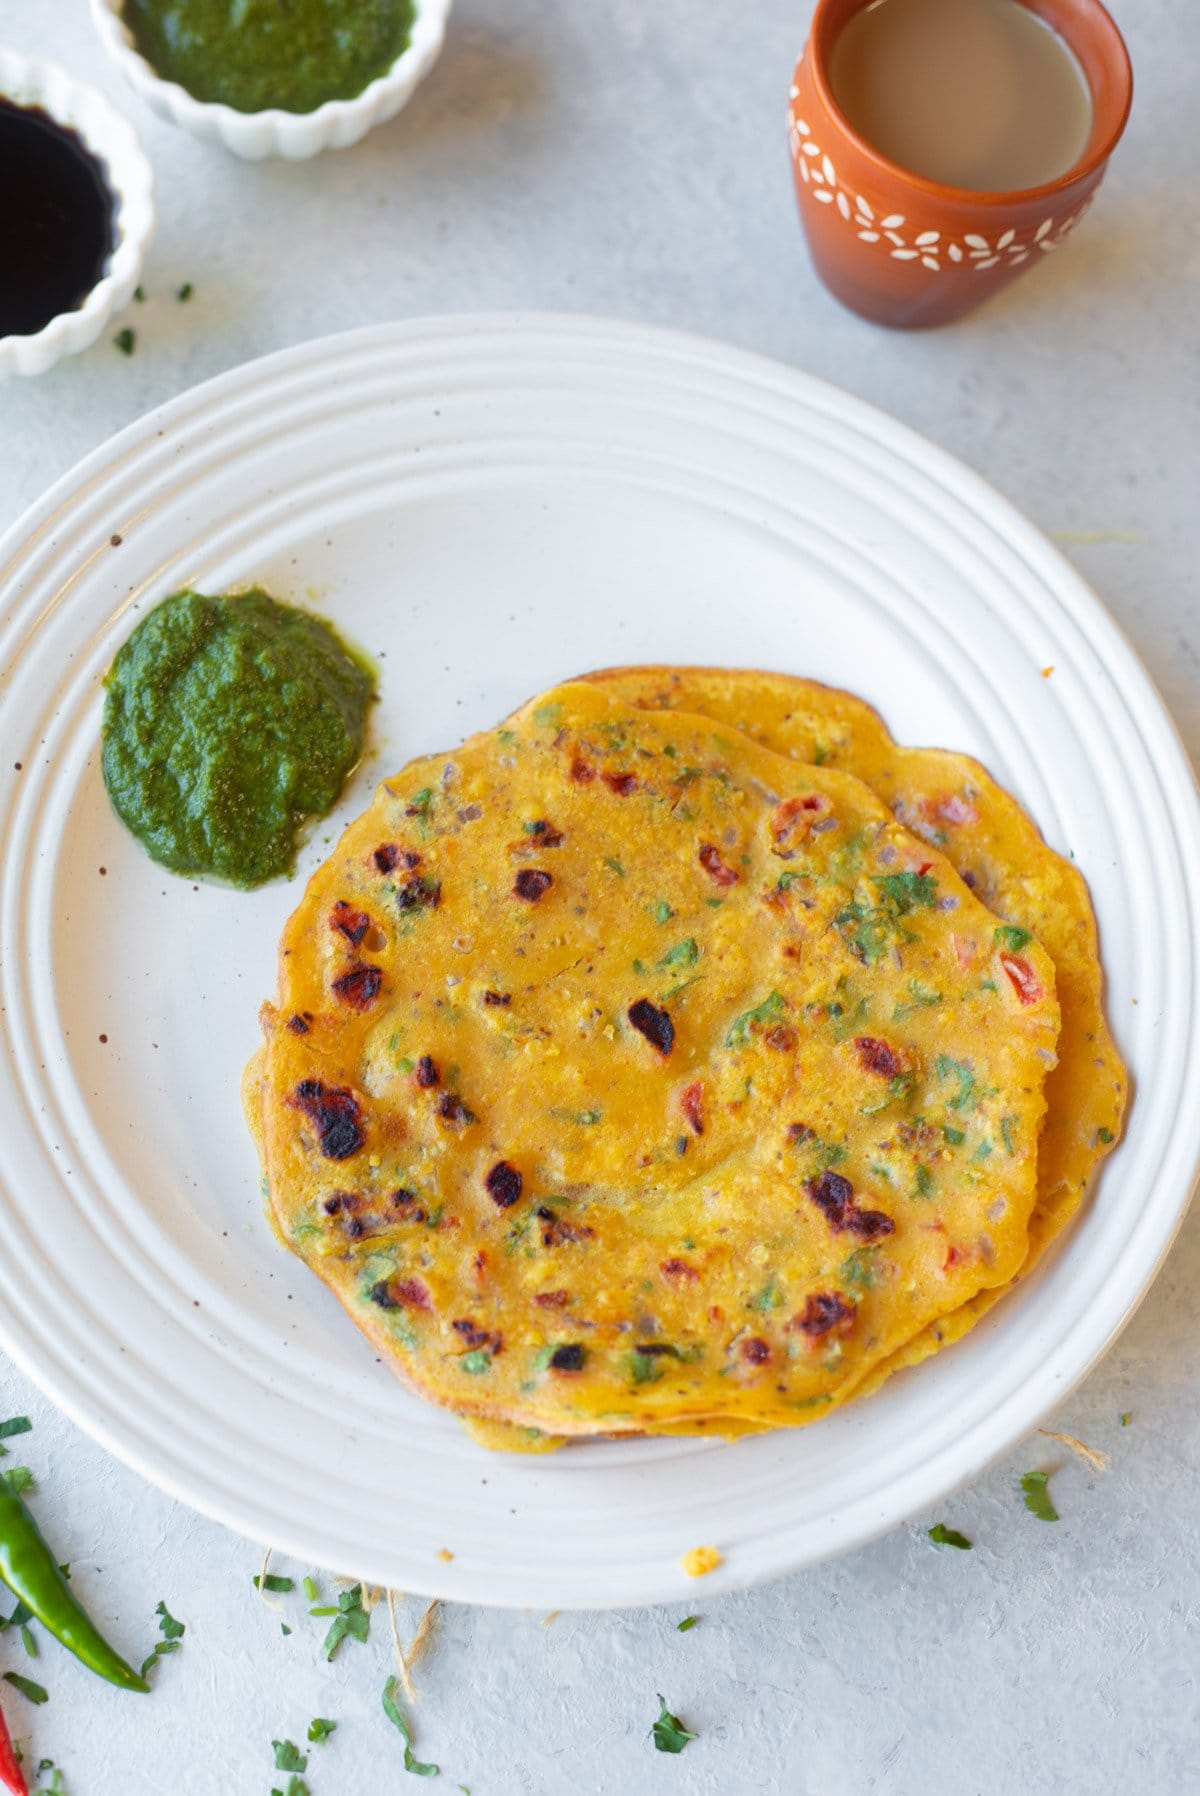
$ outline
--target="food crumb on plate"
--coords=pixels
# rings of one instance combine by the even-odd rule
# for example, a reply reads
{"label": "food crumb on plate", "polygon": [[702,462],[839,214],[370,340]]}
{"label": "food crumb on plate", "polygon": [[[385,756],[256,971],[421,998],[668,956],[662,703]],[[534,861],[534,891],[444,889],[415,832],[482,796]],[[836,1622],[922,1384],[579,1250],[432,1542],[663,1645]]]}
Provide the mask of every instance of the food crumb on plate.
{"label": "food crumb on plate", "polygon": [[447,1563],[451,1562],[455,1556],[449,1549],[443,1548],[437,1552],[436,1557],[441,1561]]}
{"label": "food crumb on plate", "polygon": [[1049,678],[1055,670],[1053,663],[1051,665],[1044,667],[1041,672],[1043,678]]}
{"label": "food crumb on plate", "polygon": [[700,1577],[708,1574],[723,1564],[723,1554],[714,1546],[700,1546],[691,1549],[683,1555],[681,1563],[686,1573],[691,1577]]}

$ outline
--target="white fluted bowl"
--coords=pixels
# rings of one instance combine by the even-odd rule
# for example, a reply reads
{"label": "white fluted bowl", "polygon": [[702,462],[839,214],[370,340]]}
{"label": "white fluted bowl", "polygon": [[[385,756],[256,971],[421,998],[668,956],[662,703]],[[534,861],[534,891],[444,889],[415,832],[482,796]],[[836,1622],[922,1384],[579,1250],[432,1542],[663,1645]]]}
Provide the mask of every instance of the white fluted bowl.
{"label": "white fluted bowl", "polygon": [[98,90],[79,82],[54,63],[32,59],[0,46],[0,97],[23,107],[40,108],[59,124],[76,132],[101,164],[114,199],[113,248],[105,272],[77,309],[55,315],[38,333],[0,336],[0,379],[12,374],[35,375],[46,371],[63,356],[79,352],[95,342],[114,315],[129,302],[139,282],[146,248],[154,230],[153,173],[132,127]]}
{"label": "white fluted bowl", "polygon": [[302,161],[327,149],[348,147],[400,111],[437,60],[443,44],[451,0],[415,0],[413,25],[408,45],[390,68],[351,100],[332,100],[305,114],[275,108],[247,114],[222,103],[199,101],[178,83],[163,78],[138,51],[123,17],[123,0],[90,0],[93,21],[110,57],[141,97],[158,113],[202,141],[216,144],[249,161],[275,156]]}

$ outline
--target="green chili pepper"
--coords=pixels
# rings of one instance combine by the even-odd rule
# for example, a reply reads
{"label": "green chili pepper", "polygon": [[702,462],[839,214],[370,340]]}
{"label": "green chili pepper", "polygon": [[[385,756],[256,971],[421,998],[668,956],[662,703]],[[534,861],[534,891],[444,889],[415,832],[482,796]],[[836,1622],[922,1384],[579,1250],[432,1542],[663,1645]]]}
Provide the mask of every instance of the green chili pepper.
{"label": "green chili pepper", "polygon": [[27,1506],[0,1473],[0,1578],[48,1631],[90,1669],[118,1687],[148,1693],[147,1681],[128,1665],[105,1640],[77,1600]]}

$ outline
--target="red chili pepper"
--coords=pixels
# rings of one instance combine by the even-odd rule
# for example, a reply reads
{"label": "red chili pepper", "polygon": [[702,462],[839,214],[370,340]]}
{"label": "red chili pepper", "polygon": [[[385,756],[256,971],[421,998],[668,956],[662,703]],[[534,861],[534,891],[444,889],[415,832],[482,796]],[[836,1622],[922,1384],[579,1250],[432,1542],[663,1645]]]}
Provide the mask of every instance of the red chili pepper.
{"label": "red chili pepper", "polygon": [[1043,989],[1028,961],[1018,957],[1002,954],[1000,958],[1000,964],[1014,989],[1022,1006],[1027,1006],[1043,998]]}
{"label": "red chili pepper", "polygon": [[0,1710],[0,1783],[13,1796],[29,1796],[28,1786],[19,1762],[16,1757],[12,1741],[2,1710]]}

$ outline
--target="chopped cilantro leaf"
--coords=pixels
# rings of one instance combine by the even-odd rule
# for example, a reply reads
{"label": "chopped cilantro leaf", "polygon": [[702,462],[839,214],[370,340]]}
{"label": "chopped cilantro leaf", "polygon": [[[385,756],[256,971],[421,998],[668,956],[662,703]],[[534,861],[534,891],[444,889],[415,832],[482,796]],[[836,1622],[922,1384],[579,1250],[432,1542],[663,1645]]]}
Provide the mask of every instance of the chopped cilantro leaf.
{"label": "chopped cilantro leaf", "polygon": [[459,1362],[462,1370],[473,1375],[483,1374],[490,1370],[491,1362],[491,1355],[485,1349],[476,1349],[463,1356]]}
{"label": "chopped cilantro leaf", "polygon": [[764,1288],[751,1299],[749,1307],[759,1312],[763,1312],[780,1308],[784,1302],[784,1297],[773,1276]]}
{"label": "chopped cilantro leaf", "polygon": [[852,1291],[864,1291],[873,1288],[878,1278],[879,1255],[876,1249],[864,1247],[854,1250],[841,1265],[839,1272],[840,1279]]}
{"label": "chopped cilantro leaf", "polygon": [[291,1636],[292,1630],[287,1624],[281,1623],[281,1634],[285,1637]]}
{"label": "chopped cilantro leaf", "polygon": [[291,1740],[272,1740],[275,1768],[281,1770],[292,1772],[303,1772],[307,1766],[307,1756],[301,1752]]}
{"label": "chopped cilantro leaf", "polygon": [[40,1705],[48,1701],[48,1692],[40,1685],[18,1673],[9,1671],[3,1674],[4,1680],[14,1687],[32,1703]]}
{"label": "chopped cilantro leaf", "polygon": [[1015,953],[1027,946],[1033,939],[1031,932],[1021,927],[1006,924],[996,927],[993,933],[994,944]]}
{"label": "chopped cilantro leaf", "polygon": [[942,1132],[945,1140],[949,1145],[958,1146],[965,1142],[966,1136],[964,1131],[956,1127],[945,1125]]}
{"label": "chopped cilantro leaf", "polygon": [[1047,1488],[1048,1472],[1030,1472],[1021,1477],[1020,1482],[1026,1508],[1039,1519],[1045,1522],[1057,1522],[1060,1518],[1052,1503]]}
{"label": "chopped cilantro leaf", "polygon": [[692,1615],[683,1619],[677,1625],[677,1631],[683,1633],[689,1631],[697,1624],[699,1617]]}
{"label": "chopped cilantro leaf", "polygon": [[659,969],[680,967],[689,969],[695,965],[699,957],[699,951],[695,938],[687,938],[677,944],[655,962],[655,966]]}
{"label": "chopped cilantro leaf", "polygon": [[634,1385],[659,1382],[663,1374],[663,1369],[657,1356],[652,1356],[635,1349],[629,1356],[629,1370]]}
{"label": "chopped cilantro leaf", "polygon": [[935,1544],[948,1546],[962,1550],[971,1550],[973,1544],[961,1532],[947,1527],[944,1523],[939,1523],[928,1530],[928,1537]]}
{"label": "chopped cilantro leaf", "polygon": [[320,1717],[316,1717],[310,1723],[307,1732],[307,1738],[310,1743],[326,1743],[337,1725],[335,1721]]}
{"label": "chopped cilantro leaf", "polygon": [[23,1415],[11,1418],[0,1423],[0,1440],[9,1439],[31,1431],[32,1423],[28,1417]]}
{"label": "chopped cilantro leaf", "polygon": [[746,1011],[736,1018],[725,1039],[726,1048],[744,1045],[748,1041],[751,1029],[754,1025],[779,1020],[785,1013],[785,1001],[779,992],[773,991],[759,1005]]}
{"label": "chopped cilantro leaf", "polygon": [[957,1110],[974,1109],[977,1101],[977,1087],[973,1071],[967,1061],[957,1061],[943,1054],[938,1054],[935,1063],[936,1077],[943,1082],[952,1077],[957,1081],[957,1091],[947,1100],[949,1107]]}
{"label": "chopped cilantro leaf", "polygon": [[924,1164],[918,1163],[915,1169],[914,1182],[914,1188],[917,1195],[923,1198],[930,1196],[933,1186],[933,1180],[929,1170]]}
{"label": "chopped cilantro leaf", "polygon": [[179,1640],[186,1631],[185,1625],[177,1621],[168,1611],[163,1600],[157,1604],[155,1612],[160,1617],[160,1631],[165,1640]]}
{"label": "chopped cilantro leaf", "polygon": [[252,1581],[255,1588],[274,1593],[283,1594],[291,1592],[294,1588],[294,1580],[289,1577],[268,1573],[265,1578],[260,1581],[260,1576],[256,1574]]}
{"label": "chopped cilantro leaf", "polygon": [[24,1494],[33,1489],[36,1483],[36,1478],[31,1469],[25,1466],[16,1466],[3,1475],[6,1479],[11,1489],[19,1495]]}
{"label": "chopped cilantro leaf", "polygon": [[605,856],[603,864],[618,876],[622,878],[626,877],[626,870],[621,862],[618,858],[611,856]]}
{"label": "chopped cilantro leaf", "polygon": [[658,924],[663,925],[672,919],[676,913],[665,900],[659,900],[654,907],[654,918]]}
{"label": "chopped cilantro leaf", "polygon": [[897,915],[902,916],[918,907],[932,907],[936,901],[936,879],[930,874],[908,872],[875,877],[874,882],[881,889],[889,903],[893,906]]}
{"label": "chopped cilantro leaf", "polygon": [[540,728],[558,727],[561,723],[563,710],[561,702],[553,701],[538,706],[534,711],[533,720],[536,726]]}
{"label": "chopped cilantro leaf", "polygon": [[136,342],[136,334],[133,329],[126,327],[116,333],[112,340],[115,347],[124,355],[128,357],[133,354]]}
{"label": "chopped cilantro leaf", "polygon": [[298,1774],[291,1774],[286,1787],[282,1790],[273,1787],[271,1796],[310,1796],[308,1785],[304,1781]]}
{"label": "chopped cilantro leaf", "polygon": [[1115,1138],[1113,1132],[1106,1127],[1101,1126],[1097,1131],[1097,1138],[1101,1145],[1111,1145]]}
{"label": "chopped cilantro leaf", "polygon": [[972,1162],[980,1162],[987,1159],[993,1152],[993,1145],[988,1139],[982,1139],[971,1156]]}
{"label": "chopped cilantro leaf", "polygon": [[362,1606],[362,1585],[358,1584],[338,1595],[338,1611],[323,1642],[322,1653],[326,1661],[331,1661],[342,1641],[348,1637],[364,1643],[369,1637],[370,1615]]}
{"label": "chopped cilantro leaf", "polygon": [[1131,1419],[1132,1412],[1121,1412],[1119,1419],[1122,1427],[1128,1426]]}
{"label": "chopped cilantro leaf", "polygon": [[656,1749],[661,1752],[676,1754],[682,1752],[688,1743],[696,1739],[698,1735],[686,1729],[680,1720],[668,1710],[662,1694],[657,1692],[660,1705],[660,1713],[651,1730]]}
{"label": "chopped cilantro leaf", "polygon": [[144,288],[139,284],[134,291],[133,298],[136,303],[144,303],[145,297]]}
{"label": "chopped cilantro leaf", "polygon": [[1015,1116],[1007,1115],[1001,1118],[1000,1129],[1005,1148],[1009,1157],[1013,1157],[1015,1153],[1014,1126],[1018,1120]]}
{"label": "chopped cilantro leaf", "polygon": [[381,1700],[385,1714],[400,1733],[404,1743],[404,1768],[411,1774],[425,1778],[439,1776],[439,1767],[416,1759],[411,1750],[411,1733],[407,1722],[396,1700],[397,1680],[394,1676],[389,1678],[384,1688]]}
{"label": "chopped cilantro leaf", "polygon": [[177,290],[176,295],[177,302],[185,303],[192,298],[194,291],[194,287],[191,281],[184,282]]}

